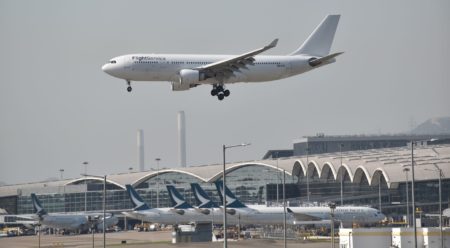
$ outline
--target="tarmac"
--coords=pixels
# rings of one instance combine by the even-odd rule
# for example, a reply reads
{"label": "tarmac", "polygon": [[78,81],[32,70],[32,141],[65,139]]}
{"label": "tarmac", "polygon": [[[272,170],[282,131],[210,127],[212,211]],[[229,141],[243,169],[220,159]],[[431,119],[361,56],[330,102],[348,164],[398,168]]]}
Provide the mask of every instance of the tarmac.
{"label": "tarmac", "polygon": [[[215,248],[223,247],[223,242],[181,243],[171,244],[171,231],[146,232],[128,231],[126,232],[106,233],[106,247],[113,247],[142,248],[142,247],[167,248],[183,247],[184,248]],[[40,242],[40,247],[44,248],[75,247],[93,247],[92,242],[92,235],[86,234],[84,235],[41,235]],[[283,240],[250,239],[237,241],[233,240],[228,240],[228,247],[233,248],[257,248],[284,247]],[[19,236],[15,237],[0,238],[0,247],[9,247],[22,248],[39,247],[39,236]],[[330,242],[292,241],[287,241],[287,247],[318,248],[330,247]],[[103,247],[103,235],[100,233],[94,235],[94,247]]]}

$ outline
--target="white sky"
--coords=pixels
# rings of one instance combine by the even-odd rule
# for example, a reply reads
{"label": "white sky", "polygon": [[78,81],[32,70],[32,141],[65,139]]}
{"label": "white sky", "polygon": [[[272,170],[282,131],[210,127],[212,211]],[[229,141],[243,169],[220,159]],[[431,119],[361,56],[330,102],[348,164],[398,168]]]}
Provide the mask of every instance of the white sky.
{"label": "white sky", "polygon": [[[65,177],[76,177],[85,170],[81,162],[89,161],[88,173],[97,174],[124,172],[130,167],[137,168],[136,129],[145,129],[146,167],[155,166],[154,157],[162,158],[161,167],[177,167],[177,152],[176,115],[178,110],[185,110],[187,127],[187,160],[189,165],[221,163],[221,144],[253,143],[250,147],[229,150],[227,161],[259,160],[268,149],[291,148],[294,139],[320,132],[327,134],[364,134],[395,133],[409,131],[411,118],[419,123],[429,118],[450,115],[450,27],[450,1],[388,1],[211,1],[4,1],[0,3],[0,72],[2,80],[0,87],[0,181],[10,183],[37,181],[59,176],[59,169],[63,167]],[[280,39],[278,46],[265,54],[287,54],[296,49],[327,14],[342,14],[332,51],[344,51],[336,63],[296,77],[262,84],[238,84],[230,86],[231,96],[221,102],[209,95],[210,86],[203,86],[184,92],[171,92],[169,82],[135,83],[132,94],[127,93],[125,82],[101,72],[101,66],[113,57],[129,53],[188,53],[239,54],[262,46],[276,38]]]}

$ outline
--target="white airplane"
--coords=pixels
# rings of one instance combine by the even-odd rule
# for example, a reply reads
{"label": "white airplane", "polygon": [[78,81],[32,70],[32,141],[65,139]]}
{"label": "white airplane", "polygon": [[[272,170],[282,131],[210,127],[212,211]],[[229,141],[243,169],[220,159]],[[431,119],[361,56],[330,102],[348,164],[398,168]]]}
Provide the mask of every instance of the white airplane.
{"label": "white airplane", "polygon": [[[126,185],[127,192],[130,198],[131,202],[134,207],[132,211],[123,212],[123,214],[127,216],[135,219],[144,220],[150,222],[164,224],[184,224],[193,222],[198,221],[202,221],[202,214],[194,210],[192,210],[192,206],[188,205],[183,199],[178,198],[175,202],[175,206],[171,208],[150,208],[143,200],[137,192],[133,189],[131,185]],[[169,196],[173,193],[169,191]]]}
{"label": "white airplane", "polygon": [[[67,230],[77,231],[81,232],[93,227],[101,231],[103,227],[103,217],[98,214],[88,214],[84,213],[80,214],[49,214],[45,211],[36,195],[33,192],[31,195],[33,207],[35,214],[31,217],[36,220],[41,224],[49,227]],[[111,215],[104,218],[106,219],[105,226],[110,227],[118,223],[118,219],[115,215]]]}
{"label": "white airplane", "polygon": [[[225,193],[227,196],[227,213],[233,216],[237,216],[241,224],[282,224],[284,212],[282,207],[268,207],[260,205],[255,205],[247,206],[238,200],[234,194],[226,187]],[[379,210],[367,207],[347,206],[341,207],[336,207],[334,214],[334,218],[336,222],[341,222],[344,226],[348,226],[353,223],[366,224],[372,224],[377,223],[386,218]],[[319,224],[323,225],[330,223],[330,207],[287,207],[288,218],[287,223],[296,225]],[[194,194],[201,194],[195,197],[197,201],[205,201],[201,204],[207,204],[210,200],[206,193],[199,186],[195,186]],[[222,182],[216,182],[216,188],[223,203],[223,186]]]}
{"label": "white airplane", "polygon": [[273,40],[270,44],[261,48],[238,55],[210,55],[184,54],[132,54],[119,56],[111,59],[107,64],[103,65],[102,70],[112,76],[126,80],[128,92],[132,92],[131,81],[171,81],[173,91],[183,91],[204,84],[212,85],[211,96],[217,96],[220,101],[230,95],[230,91],[224,87],[228,84],[243,82],[261,82],[277,80],[294,76],[336,61],[335,57],[343,52],[329,54],[339,20],[340,15],[328,15],[317,27],[301,46],[289,55],[269,56],[256,56],[261,53],[276,46],[278,39]]}

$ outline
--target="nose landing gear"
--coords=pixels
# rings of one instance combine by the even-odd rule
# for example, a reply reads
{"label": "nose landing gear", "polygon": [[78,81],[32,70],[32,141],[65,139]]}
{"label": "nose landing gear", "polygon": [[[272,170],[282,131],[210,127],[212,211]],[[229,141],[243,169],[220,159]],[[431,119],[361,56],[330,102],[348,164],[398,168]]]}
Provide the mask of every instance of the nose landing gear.
{"label": "nose landing gear", "polygon": [[224,98],[229,96],[230,95],[230,91],[227,89],[223,89],[225,88],[221,85],[213,85],[213,89],[211,91],[211,95],[213,96],[217,96],[217,97],[220,101],[224,99]]}
{"label": "nose landing gear", "polygon": [[128,84],[127,91],[130,92],[132,91],[131,83],[128,79],[127,82],[127,86]]}

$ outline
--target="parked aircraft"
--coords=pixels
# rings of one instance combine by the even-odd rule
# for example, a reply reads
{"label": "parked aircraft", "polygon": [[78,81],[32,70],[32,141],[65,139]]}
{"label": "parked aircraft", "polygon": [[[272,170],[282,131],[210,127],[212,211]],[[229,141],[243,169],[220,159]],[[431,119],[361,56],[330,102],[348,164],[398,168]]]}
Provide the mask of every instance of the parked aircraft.
{"label": "parked aircraft", "polygon": [[109,75],[125,80],[128,86],[127,91],[132,92],[131,81],[171,81],[172,91],[183,91],[201,85],[212,85],[211,95],[221,100],[230,95],[230,91],[224,85],[241,82],[263,82],[277,80],[294,76],[320,67],[335,62],[337,56],[343,52],[329,54],[340,17],[340,15],[327,15],[300,47],[289,55],[269,56],[257,55],[277,46],[278,39],[274,40],[269,44],[261,48],[238,55],[209,55],[187,54],[131,54],[119,56],[111,59],[107,64],[103,65],[102,70]]}
{"label": "parked aircraft", "polygon": [[134,207],[132,211],[123,212],[123,214],[129,217],[136,219],[145,220],[145,221],[163,224],[180,224],[193,222],[198,221],[202,221],[203,214],[197,212],[193,210],[192,206],[184,204],[184,200],[180,202],[175,202],[175,207],[169,208],[152,208],[146,203],[143,200],[137,192],[133,189],[131,185],[126,185],[126,189],[129,196],[132,204]]}
{"label": "parked aircraft", "polygon": [[[94,226],[98,230],[102,230],[103,226],[103,216],[98,213],[64,214],[58,214],[56,213],[48,214],[42,206],[42,204],[34,193],[31,194],[33,208],[36,214],[31,216],[41,224],[49,227],[61,229],[81,232],[86,231]],[[104,218],[106,219],[105,226],[110,227],[117,224],[118,220],[116,216],[111,215]]]}
{"label": "parked aircraft", "polygon": [[[337,222],[341,222],[344,226],[348,226],[353,223],[366,224],[373,224],[379,222],[386,217],[378,210],[373,208],[361,206],[337,206],[334,212],[334,220]],[[288,207],[287,211],[292,220],[292,224],[300,225],[313,224],[322,224],[329,223],[331,218],[329,207],[317,206],[313,206],[309,207]],[[283,207],[268,207],[261,205],[255,205],[247,206],[238,200],[236,196],[226,187],[225,191],[227,202],[227,213],[233,214],[234,213],[240,213],[246,215],[254,215],[258,218],[263,218],[260,214],[269,213],[277,216],[284,214]],[[223,198],[222,194],[223,190],[223,183],[218,181],[215,184],[222,202],[223,202]],[[250,217],[248,218],[252,219],[254,218]],[[279,221],[283,219],[278,219]]]}

